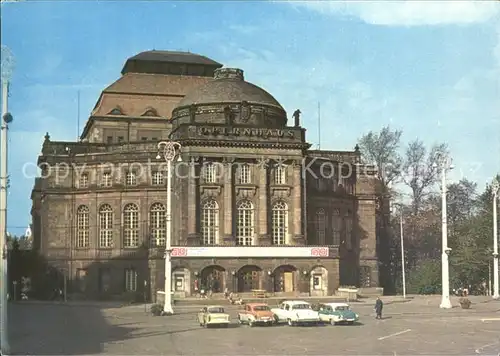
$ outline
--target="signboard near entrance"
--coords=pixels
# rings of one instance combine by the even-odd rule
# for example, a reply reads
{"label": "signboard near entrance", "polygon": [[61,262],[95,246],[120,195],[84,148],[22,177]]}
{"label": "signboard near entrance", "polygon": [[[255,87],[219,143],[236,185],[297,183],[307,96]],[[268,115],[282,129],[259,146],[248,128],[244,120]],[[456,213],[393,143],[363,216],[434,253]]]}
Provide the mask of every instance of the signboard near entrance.
{"label": "signboard near entrance", "polygon": [[216,247],[173,247],[171,256],[175,258],[191,258],[195,257],[204,258],[218,258],[229,257],[233,258],[242,257],[253,258],[251,257],[286,258],[316,257],[325,258],[329,257],[329,247],[281,247],[235,246],[230,246],[224,247],[218,246]]}

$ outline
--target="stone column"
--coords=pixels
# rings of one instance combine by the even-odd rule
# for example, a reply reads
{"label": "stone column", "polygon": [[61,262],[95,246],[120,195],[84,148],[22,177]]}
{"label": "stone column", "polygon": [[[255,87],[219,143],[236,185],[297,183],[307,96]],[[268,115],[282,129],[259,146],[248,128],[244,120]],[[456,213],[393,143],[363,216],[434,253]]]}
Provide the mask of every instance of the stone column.
{"label": "stone column", "polygon": [[291,200],[292,210],[288,213],[292,215],[292,230],[293,244],[298,245],[305,245],[304,234],[302,230],[302,190],[301,167],[300,162],[295,161],[297,162],[293,162],[292,167],[293,186],[291,194]]}
{"label": "stone column", "polygon": [[268,233],[268,203],[267,166],[268,160],[266,160],[259,166],[255,166],[258,170],[258,209],[258,216],[257,214],[258,222],[258,233],[256,234],[256,238],[253,245],[271,245],[270,237]]}
{"label": "stone column", "polygon": [[223,195],[223,223],[223,243],[226,245],[235,245],[235,240],[233,230],[233,166],[234,160],[231,156],[231,158],[224,158],[225,167]]}
{"label": "stone column", "polygon": [[197,186],[196,182],[198,173],[198,164],[197,166],[198,157],[191,157],[191,160],[187,180],[187,225],[188,245],[196,245],[200,243],[197,228]]}

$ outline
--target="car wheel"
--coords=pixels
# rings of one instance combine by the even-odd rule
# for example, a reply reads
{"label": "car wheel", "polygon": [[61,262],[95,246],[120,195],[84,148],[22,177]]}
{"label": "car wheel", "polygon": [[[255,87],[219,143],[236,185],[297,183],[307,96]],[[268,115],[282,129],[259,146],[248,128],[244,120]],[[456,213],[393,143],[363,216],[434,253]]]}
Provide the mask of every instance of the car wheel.
{"label": "car wheel", "polygon": [[290,319],[288,319],[288,325],[291,326],[295,326],[295,323]]}
{"label": "car wheel", "polygon": [[279,324],[279,319],[277,315],[275,315],[274,318],[274,322],[275,324]]}
{"label": "car wheel", "polygon": [[248,323],[249,327],[253,327],[254,326],[254,322],[251,320],[249,320]]}
{"label": "car wheel", "polygon": [[330,324],[332,325],[336,325],[336,323],[334,319],[332,317],[330,320]]}
{"label": "car wheel", "polygon": [[354,323],[355,322],[352,321],[348,322],[348,325],[353,325]]}

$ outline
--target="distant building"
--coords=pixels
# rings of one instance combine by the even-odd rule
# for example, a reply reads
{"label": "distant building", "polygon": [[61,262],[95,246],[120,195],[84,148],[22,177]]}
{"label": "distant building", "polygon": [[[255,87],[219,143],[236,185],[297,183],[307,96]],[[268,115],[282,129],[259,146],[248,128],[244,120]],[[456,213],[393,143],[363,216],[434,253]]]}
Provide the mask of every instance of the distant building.
{"label": "distant building", "polygon": [[103,90],[83,130],[80,142],[53,141],[47,133],[38,162],[43,177],[37,179],[32,193],[33,207],[32,212],[34,245],[49,262],[72,280],[71,291],[90,298],[119,296],[128,292],[152,295],[164,287],[164,259],[166,206],[165,163],[156,160],[158,142],[169,138],[182,143],[182,164],[177,166],[177,174],[173,180],[172,222],[173,226],[173,287],[178,295],[193,295],[197,286],[210,286],[217,293],[227,288],[241,293],[259,289],[288,294],[309,293],[315,295],[332,294],[340,285],[379,286],[376,247],[376,209],[374,175],[360,164],[360,151],[329,151],[311,150],[300,122],[300,113],[295,111],[292,124],[280,103],[264,89],[245,81],[242,70],[227,68],[207,57],[185,52],[147,51],[128,59],[118,80]]}

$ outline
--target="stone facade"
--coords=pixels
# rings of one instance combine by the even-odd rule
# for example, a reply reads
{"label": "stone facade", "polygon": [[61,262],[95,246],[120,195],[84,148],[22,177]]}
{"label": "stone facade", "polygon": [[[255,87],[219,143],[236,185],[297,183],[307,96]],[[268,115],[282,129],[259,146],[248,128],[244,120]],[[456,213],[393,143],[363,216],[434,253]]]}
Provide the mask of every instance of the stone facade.
{"label": "stone facade", "polygon": [[[33,234],[35,246],[46,259],[70,278],[72,292],[90,297],[119,295],[125,292],[139,293],[149,298],[164,287],[164,254],[166,231],[166,162],[157,158],[160,140],[174,140],[182,146],[178,156],[183,162],[173,162],[172,216],[172,246],[261,246],[264,252],[267,246],[324,246],[330,252],[326,255],[286,258],[273,256],[249,258],[234,257],[173,259],[173,288],[179,295],[191,295],[202,287],[220,291],[225,288],[241,292],[263,289],[279,293],[331,294],[341,285],[378,286],[376,246],[374,174],[360,163],[360,151],[310,151],[300,120],[300,111],[294,112],[294,126],[289,126],[286,112],[269,93],[245,81],[241,70],[225,68],[200,60],[199,66],[207,65],[206,73],[215,74],[214,78],[194,76],[189,86],[189,74],[178,81],[168,72],[169,64],[181,59],[165,54],[161,73],[153,73],[127,61],[125,77],[135,75],[130,68],[149,73],[152,88],[144,84],[142,89],[121,87],[121,94],[109,95],[104,91],[85,128],[80,142],[57,142],[46,136],[39,159],[42,176],[36,180],[32,195]],[[169,118],[156,116],[158,109],[149,105],[153,96],[160,104],[163,94],[150,94],[159,81],[182,86],[164,90],[173,93],[165,101],[178,100]],[[124,112],[123,107],[133,107],[136,112],[145,110],[145,117],[131,116]],[[107,114],[99,112],[105,97],[107,107],[117,109]],[[148,98],[144,108],[138,108],[145,94]]]}

